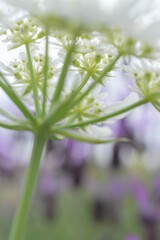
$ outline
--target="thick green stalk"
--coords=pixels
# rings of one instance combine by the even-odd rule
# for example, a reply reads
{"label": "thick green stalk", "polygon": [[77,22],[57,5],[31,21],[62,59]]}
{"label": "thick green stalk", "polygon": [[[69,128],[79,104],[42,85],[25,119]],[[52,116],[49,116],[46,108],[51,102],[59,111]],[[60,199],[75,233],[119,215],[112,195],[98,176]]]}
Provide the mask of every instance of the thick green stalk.
{"label": "thick green stalk", "polygon": [[26,175],[23,189],[21,198],[19,203],[17,209],[12,227],[10,235],[9,240],[22,240],[23,238],[26,220],[29,207],[31,199],[34,186],[36,182],[40,163],[42,153],[45,143],[45,139],[44,135],[43,135],[38,134],[34,136],[34,141],[32,153],[30,162]]}
{"label": "thick green stalk", "polygon": [[30,52],[30,48],[28,44],[24,45],[26,46],[26,50],[27,54],[29,67],[31,79],[32,79],[32,84],[34,99],[34,101],[36,109],[37,116],[40,116],[40,106],[39,102],[38,89],[38,85],[36,81],[33,67],[31,54]]}

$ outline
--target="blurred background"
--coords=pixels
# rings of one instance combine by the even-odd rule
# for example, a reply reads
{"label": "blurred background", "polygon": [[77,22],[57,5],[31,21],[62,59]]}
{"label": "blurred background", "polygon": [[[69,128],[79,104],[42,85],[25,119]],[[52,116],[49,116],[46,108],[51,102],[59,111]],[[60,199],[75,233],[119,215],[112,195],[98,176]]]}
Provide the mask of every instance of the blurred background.
{"label": "blurred background", "polygon": [[[98,145],[93,145],[76,142],[68,139],[53,142],[48,141],[43,157],[38,182],[34,192],[32,203],[30,210],[26,232],[26,239],[32,240],[36,239],[41,240],[76,240],[122,240],[156,240],[160,239],[160,169],[159,140],[159,113],[149,104],[135,110],[125,118],[114,124],[112,128],[114,133],[118,137],[126,137],[132,140],[132,143],[121,143]],[[23,184],[24,173],[27,166],[32,143],[32,136],[28,133],[22,133],[9,131],[0,129],[0,240],[7,239],[12,220]]]}
{"label": "blurred background", "polygon": [[[160,153],[160,114],[149,104],[146,105],[137,109],[132,111],[128,116],[112,125],[112,129],[115,137],[125,137],[130,139],[133,143],[121,143],[98,145],[93,145],[76,142],[68,139],[53,142],[48,140],[44,153],[37,185],[36,185],[29,213],[25,238],[27,240],[78,240],[160,240]],[[11,224],[23,185],[24,174],[27,166],[32,144],[32,134],[4,130],[0,128],[0,240],[8,239]],[[128,95],[129,91],[128,85],[130,84],[122,72],[120,73],[114,81],[110,80],[108,84],[107,89],[111,96],[111,102],[123,99]],[[9,60],[12,54],[14,57],[15,52],[6,55],[3,43],[1,45],[1,59]],[[2,92],[1,95],[1,104],[12,111],[16,111],[6,98],[2,102]]]}

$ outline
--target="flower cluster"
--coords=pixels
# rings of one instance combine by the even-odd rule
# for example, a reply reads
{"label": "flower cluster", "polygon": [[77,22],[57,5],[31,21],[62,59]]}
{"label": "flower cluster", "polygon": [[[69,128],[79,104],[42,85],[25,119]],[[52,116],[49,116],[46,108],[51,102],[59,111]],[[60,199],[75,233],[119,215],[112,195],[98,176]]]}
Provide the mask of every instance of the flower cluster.
{"label": "flower cluster", "polygon": [[[28,64],[27,55],[23,52],[21,52],[18,59],[15,59],[10,62],[5,64],[1,63],[1,70],[3,70],[3,73],[11,77],[13,80],[12,82],[15,87],[15,89],[20,96],[25,96],[32,93],[32,85],[32,81]],[[42,54],[39,50],[32,54],[33,66],[35,77],[37,82],[37,86],[40,91],[41,93],[42,91],[42,85],[44,77],[44,65],[45,67],[44,58],[44,54]],[[50,60],[48,70],[47,79],[49,80],[53,77],[56,72],[56,67],[53,63],[51,59],[48,60]],[[32,95],[33,94],[29,95],[30,98]]]}
{"label": "flower cluster", "polygon": [[[159,10],[160,6],[158,1],[154,0],[151,5],[149,0],[124,0],[123,3],[119,0],[115,0],[111,2],[103,0],[94,0],[91,5],[90,0],[60,0],[42,0],[40,1],[34,0],[27,2],[24,0],[7,0],[7,2],[12,4],[28,11],[42,21],[44,25],[51,26],[58,26],[58,28],[69,28],[73,29],[78,26],[82,28],[96,29],[109,28],[115,26],[125,31],[128,35],[134,39],[141,40],[152,45],[158,44],[159,40],[159,33],[157,32],[159,27]],[[152,18],[150,21],[150,16]]]}
{"label": "flower cluster", "polygon": [[[147,97],[154,96],[154,94],[156,98],[152,101],[152,103],[159,108],[159,97],[158,97],[160,89],[160,65],[159,61],[155,60],[141,59],[142,60],[137,60],[134,62],[129,66],[125,66],[123,67],[127,75],[132,79],[134,79],[137,86],[142,94]],[[158,103],[158,107],[157,105]]]}
{"label": "flower cluster", "polygon": [[131,77],[133,79],[135,79],[137,85],[141,90],[144,95],[149,95],[156,92],[159,89],[160,85],[160,64],[158,61],[154,61],[143,59],[141,61],[137,62],[137,61],[130,66],[124,66],[124,68],[126,71],[127,75]]}
{"label": "flower cluster", "polygon": [[[17,38],[16,42],[14,37],[16,34],[15,27],[10,28],[10,42],[15,48],[20,49],[19,59],[14,59],[8,64],[1,63],[1,71],[3,75],[10,79],[14,88],[17,93],[36,114],[40,111],[40,105],[44,106],[48,118],[47,125],[52,115],[54,125],[58,125],[58,129],[68,128],[71,124],[81,128],[82,139],[86,137],[85,131],[91,136],[102,138],[111,136],[111,132],[108,127],[109,121],[102,120],[104,132],[101,130],[102,124],[95,126],[85,126],[80,127],[79,124],[86,121],[90,121],[97,125],[96,119],[114,111],[115,106],[107,104],[108,93],[105,86],[108,79],[112,74],[121,55],[119,48],[111,43],[104,34],[93,32],[89,34],[75,34],[61,31],[51,31],[48,37],[44,32],[41,36],[41,27],[34,25],[33,20],[25,17],[23,21],[15,22],[12,26],[19,26],[18,30],[22,32],[22,38]],[[131,94],[129,98],[131,100],[126,99],[126,104],[133,103],[137,100],[137,95]],[[54,133],[54,137],[61,138],[63,134]],[[37,42],[38,36],[42,37],[42,42]],[[56,130],[52,123],[52,129],[51,134]],[[70,138],[78,137],[69,133]],[[26,25],[26,32],[24,32],[24,22]],[[8,40],[7,33],[4,37]],[[33,29],[27,25],[33,25]],[[46,40],[46,47],[43,45]],[[124,102],[121,106],[125,107]],[[96,134],[92,133],[95,130]]]}
{"label": "flower cluster", "polygon": [[32,18],[31,18],[24,17],[17,20],[14,21],[16,22],[9,22],[5,25],[2,25],[1,29],[1,33],[4,39],[4,42],[8,42],[9,44],[8,48],[11,49],[12,49],[22,46],[20,45],[29,44],[35,42],[35,41],[44,37],[44,35],[43,31]]}
{"label": "flower cluster", "polygon": [[[6,2],[23,9],[25,13],[21,18],[13,20],[10,24],[1,24],[2,40],[9,43],[9,50],[19,52],[19,58],[11,60],[7,66],[3,61],[0,65],[0,87],[22,114],[17,115],[5,110],[4,106],[0,109],[0,113],[5,119],[0,120],[0,127],[15,130],[26,130],[32,132],[34,136],[34,141],[30,164],[25,183],[24,191],[10,236],[9,240],[21,240],[23,236],[25,221],[34,184],[35,184],[42,153],[45,143],[49,140],[61,139],[65,137],[75,140],[92,143],[103,143],[127,141],[123,138],[117,139],[112,138],[110,126],[114,121],[123,117],[131,110],[150,101],[159,111],[160,105],[158,96],[160,83],[159,64],[156,59],[159,54],[159,4],[154,1],[150,5],[150,0],[115,0],[111,1],[99,0],[47,0],[33,0],[29,1],[19,0],[7,0]],[[135,79],[137,86],[144,95],[139,98],[139,94],[132,92],[120,102],[109,100],[108,82],[113,81],[116,71],[123,69],[130,77]],[[123,60],[127,55],[130,64],[136,58],[135,63],[121,68]]]}

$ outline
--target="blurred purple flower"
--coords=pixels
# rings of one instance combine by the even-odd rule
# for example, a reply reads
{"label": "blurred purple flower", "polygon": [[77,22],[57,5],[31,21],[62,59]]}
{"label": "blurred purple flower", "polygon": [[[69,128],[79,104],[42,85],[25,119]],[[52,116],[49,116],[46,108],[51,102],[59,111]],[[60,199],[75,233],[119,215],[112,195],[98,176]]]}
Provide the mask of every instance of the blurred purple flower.
{"label": "blurred purple flower", "polygon": [[66,154],[66,159],[63,167],[65,168],[70,175],[70,176],[73,181],[74,186],[77,186],[81,184],[83,176],[86,163],[89,159],[90,154],[91,150],[91,146],[88,144],[75,141],[68,139],[67,138],[64,142],[64,146]]}
{"label": "blurred purple flower", "polygon": [[154,188],[156,197],[159,202],[160,202],[160,176],[157,176],[154,181]]}
{"label": "blurred purple flower", "polygon": [[110,178],[108,181],[107,188],[106,193],[107,191],[107,196],[111,199],[115,201],[119,201],[118,202],[123,198],[125,194],[127,194],[129,190],[129,182],[127,177],[113,176],[113,178]]}
{"label": "blurred purple flower", "polygon": [[[18,167],[23,166],[26,164],[26,158],[28,161],[28,156],[30,153],[30,146],[32,142],[30,136],[31,138],[30,134],[24,133],[19,133],[15,131],[11,131],[3,129],[1,129],[0,134],[0,169],[3,174],[3,172],[7,174],[9,174],[14,172]],[[25,156],[24,153],[24,148],[25,150]]]}
{"label": "blurred purple flower", "polygon": [[127,118],[123,118],[125,119],[122,119],[115,124],[114,127],[115,135],[118,137],[127,137],[131,139],[134,139],[133,128],[132,128],[129,126],[128,125]]}
{"label": "blurred purple flower", "polygon": [[140,180],[135,180],[132,185],[133,193],[137,202],[140,220],[141,220],[145,229],[146,238],[144,239],[149,240],[158,240],[158,230],[157,226],[159,218],[159,212],[156,208],[151,201],[151,199],[148,192],[143,184]]}
{"label": "blurred purple flower", "polygon": [[129,235],[131,236],[128,236],[124,239],[127,240],[140,240],[140,238],[139,237],[134,235]]}
{"label": "blurred purple flower", "polygon": [[40,195],[43,201],[44,205],[44,209],[46,218],[50,220],[51,218],[52,220],[54,216],[55,218],[56,210],[56,202],[58,191],[58,186],[56,181],[50,173],[43,171],[43,173],[41,175],[39,182],[39,189]]}
{"label": "blurred purple flower", "polygon": [[42,194],[42,195],[47,196],[52,196],[56,194],[57,192],[57,184],[53,177],[54,176],[52,176],[49,174],[43,174],[40,179],[39,184],[39,188]]}
{"label": "blurred purple flower", "polygon": [[131,184],[132,186],[133,193],[137,203],[138,208],[140,213],[144,215],[149,215],[149,216],[153,214],[154,212],[153,204],[151,202],[149,194],[146,189],[143,183],[139,180],[135,179]]}
{"label": "blurred purple flower", "polygon": [[65,143],[64,143],[66,151],[68,155],[68,159],[72,164],[76,165],[80,165],[82,162],[87,161],[89,156],[91,147],[90,146],[89,144],[83,143],[77,141],[69,140],[71,139],[66,139]]}

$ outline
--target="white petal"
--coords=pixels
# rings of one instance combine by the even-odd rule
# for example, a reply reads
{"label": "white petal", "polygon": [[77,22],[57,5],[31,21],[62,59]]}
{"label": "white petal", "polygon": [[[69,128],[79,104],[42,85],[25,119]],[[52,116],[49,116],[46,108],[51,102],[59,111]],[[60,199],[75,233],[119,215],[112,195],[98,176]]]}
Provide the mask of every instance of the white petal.
{"label": "white petal", "polygon": [[[135,103],[139,100],[139,95],[137,93],[133,92],[129,94],[128,97],[123,100],[111,105],[106,109],[106,113],[109,114],[113,113],[124,108],[129,106]],[[120,118],[126,117],[125,116],[129,113],[127,112],[122,114],[121,114],[116,117],[117,118],[119,119]]]}
{"label": "white petal", "polygon": [[105,126],[89,125],[91,126],[86,127],[85,130],[85,134],[87,134],[87,136],[97,139],[108,139],[106,138],[111,137],[112,133],[111,129],[109,127]]}

